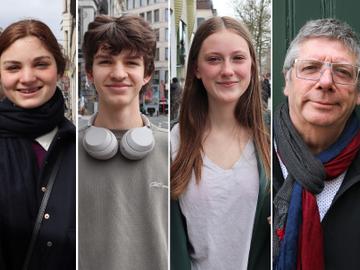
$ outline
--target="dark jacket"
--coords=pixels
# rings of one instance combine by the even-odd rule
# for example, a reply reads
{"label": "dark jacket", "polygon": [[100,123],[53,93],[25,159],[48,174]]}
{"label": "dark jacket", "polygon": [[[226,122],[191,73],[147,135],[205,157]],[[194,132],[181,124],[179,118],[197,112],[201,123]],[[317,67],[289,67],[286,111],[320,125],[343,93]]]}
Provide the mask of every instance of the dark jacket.
{"label": "dark jacket", "polygon": [[[360,270],[360,258],[359,254],[360,250],[360,151],[349,168],[341,185],[328,211],[323,218],[322,223],[324,236],[325,270]],[[274,197],[284,181],[284,180],[277,155],[273,154],[273,187]]]}
{"label": "dark jacket", "polygon": [[[49,214],[49,218],[43,220],[35,246],[29,268],[31,270],[67,270],[76,269],[75,261],[76,255],[75,233],[76,231],[76,148],[75,129],[74,125],[64,118],[64,119],[58,127],[59,129],[53,140],[47,153],[41,170],[39,176],[39,183],[47,183],[55,162],[60,152],[60,148],[63,152],[63,157],[60,166],[46,209],[45,213]],[[1,270],[18,269],[23,263],[23,259],[24,254],[18,254],[17,258],[9,258],[6,250],[0,247],[0,260],[11,261],[12,267],[8,268],[0,262]],[[43,195],[40,188],[37,193],[41,199]],[[24,252],[28,246],[20,248]],[[37,210],[33,213],[37,216]],[[31,232],[33,228],[28,228]]]}
{"label": "dark jacket", "polygon": [[[269,183],[266,179],[264,170],[258,159],[259,179],[260,179],[259,186],[259,192],[252,237],[248,262],[248,270],[263,270],[270,269],[270,226],[267,219],[270,215],[270,198]],[[171,270],[191,270],[189,250],[190,246],[187,235],[185,221],[180,208],[179,201],[171,201],[170,218],[170,252]]]}

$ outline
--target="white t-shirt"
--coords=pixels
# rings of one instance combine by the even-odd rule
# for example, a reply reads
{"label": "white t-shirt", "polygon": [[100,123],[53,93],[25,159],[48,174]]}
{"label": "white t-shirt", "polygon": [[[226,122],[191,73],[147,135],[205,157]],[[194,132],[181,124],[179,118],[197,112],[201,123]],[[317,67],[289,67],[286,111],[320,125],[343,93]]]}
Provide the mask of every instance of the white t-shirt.
{"label": "white t-shirt", "polygon": [[[191,257],[192,270],[217,270],[221,269],[232,270],[247,269],[247,265],[252,235],[254,221],[259,189],[259,179],[256,156],[254,146],[252,140],[249,140],[243,151],[241,157],[231,169],[223,169],[214,163],[204,155],[203,160],[202,177],[199,185],[196,184],[194,174],[192,177],[185,191],[179,198],[181,210],[186,219],[188,236],[194,250],[190,255]],[[178,126],[174,126],[171,134],[172,154],[172,158],[176,155],[179,142],[179,133]]]}

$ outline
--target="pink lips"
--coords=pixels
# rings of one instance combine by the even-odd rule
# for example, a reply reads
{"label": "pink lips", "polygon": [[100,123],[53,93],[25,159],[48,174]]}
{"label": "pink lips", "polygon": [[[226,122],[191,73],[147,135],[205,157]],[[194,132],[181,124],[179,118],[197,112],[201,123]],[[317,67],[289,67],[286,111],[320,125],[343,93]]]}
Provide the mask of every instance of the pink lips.
{"label": "pink lips", "polygon": [[131,85],[126,83],[111,83],[113,84],[109,84],[105,86],[107,87],[112,91],[116,93],[120,93],[121,94],[126,92],[127,90]]}
{"label": "pink lips", "polygon": [[108,87],[115,88],[122,88],[131,86],[130,84],[122,83],[117,83],[115,84],[111,84],[107,85]]}
{"label": "pink lips", "polygon": [[316,106],[320,108],[324,108],[325,109],[330,108],[335,105],[335,103],[331,103],[320,101],[313,101],[312,103]]}
{"label": "pink lips", "polygon": [[218,82],[216,83],[225,87],[231,87],[239,83],[239,81],[225,81],[221,82]]}
{"label": "pink lips", "polygon": [[34,87],[22,88],[16,90],[20,92],[23,94],[30,94],[34,93],[38,91],[43,87],[41,86],[37,86],[39,87]]}

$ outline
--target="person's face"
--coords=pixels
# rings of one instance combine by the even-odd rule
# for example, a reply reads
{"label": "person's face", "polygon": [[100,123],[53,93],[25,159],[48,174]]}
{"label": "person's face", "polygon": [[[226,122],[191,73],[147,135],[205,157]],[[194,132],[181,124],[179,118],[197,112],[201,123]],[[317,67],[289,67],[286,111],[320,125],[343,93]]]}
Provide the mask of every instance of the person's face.
{"label": "person's face", "polygon": [[[306,128],[326,127],[335,128],[342,128],[357,104],[360,104],[360,97],[357,88],[356,83],[352,85],[343,85],[334,83],[330,67],[326,68],[318,81],[300,79],[296,77],[296,63],[286,78],[286,83],[284,91],[285,95],[288,96],[290,117],[296,128],[299,130]],[[351,53],[340,41],[325,39],[327,38],[313,38],[302,43],[299,48],[299,54],[298,58],[303,60],[307,59],[316,60],[334,63],[346,63],[356,66],[356,56]]]}
{"label": "person's face", "polygon": [[150,80],[151,76],[144,76],[144,61],[142,56],[132,56],[129,51],[123,51],[117,55],[112,55],[106,51],[100,48],[94,57],[92,72],[87,74],[90,81],[94,83],[96,89],[99,95],[100,102],[108,106],[122,107],[131,105],[132,104],[137,104],[140,90]]}
{"label": "person's face", "polygon": [[53,55],[43,46],[39,39],[33,36],[27,36],[16,41],[4,51],[0,57],[0,72],[1,86],[6,97],[15,104],[20,107],[28,109],[38,107],[44,104],[54,95],[58,78],[56,62]]}
{"label": "person's face", "polygon": [[240,35],[228,30],[222,30],[209,36],[204,40],[199,53],[197,61],[196,73],[196,77],[201,80],[207,92],[209,101],[213,101],[217,103],[236,103],[238,100],[248,87],[251,79],[251,65],[252,63],[248,45],[246,41]]}

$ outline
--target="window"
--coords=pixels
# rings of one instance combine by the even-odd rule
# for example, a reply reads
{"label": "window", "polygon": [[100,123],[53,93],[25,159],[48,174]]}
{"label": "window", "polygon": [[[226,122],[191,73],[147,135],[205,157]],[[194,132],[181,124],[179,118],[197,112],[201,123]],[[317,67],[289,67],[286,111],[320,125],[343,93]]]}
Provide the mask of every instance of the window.
{"label": "window", "polygon": [[168,70],[165,70],[165,77],[164,75],[165,83],[169,82],[168,81]]}
{"label": "window", "polygon": [[169,39],[168,34],[169,36],[169,33],[168,28],[165,28],[165,41],[168,41]]}
{"label": "window", "polygon": [[159,9],[155,9],[157,10],[154,10],[154,22],[159,22],[160,21],[159,16]]}
{"label": "window", "polygon": [[141,0],[141,6],[146,6],[147,2],[146,4],[146,0]]}
{"label": "window", "polygon": [[165,51],[165,60],[168,60],[168,49],[166,46]]}
{"label": "window", "polygon": [[168,22],[169,10],[167,7],[165,10],[165,21]]}
{"label": "window", "polygon": [[134,0],[134,8],[139,8],[140,6],[140,0]]}
{"label": "window", "polygon": [[126,5],[128,10],[132,9],[132,6],[133,0],[127,0],[126,3],[127,1],[127,5]]}
{"label": "window", "polygon": [[159,70],[155,70],[153,78],[153,83],[154,85],[158,85],[160,82],[160,72]]}
{"label": "window", "polygon": [[156,40],[156,41],[160,41],[160,29],[155,29],[154,32],[155,30]]}
{"label": "window", "polygon": [[197,18],[197,27],[199,27],[204,20],[205,22],[205,18],[201,17]]}
{"label": "window", "polygon": [[152,23],[152,11],[148,11],[147,14],[147,21],[150,23]]}
{"label": "window", "polygon": [[145,18],[145,14],[144,13],[140,13],[139,16],[142,16],[140,17]]}
{"label": "window", "polygon": [[159,61],[159,57],[160,49],[158,48],[156,48],[155,59],[155,61]]}

